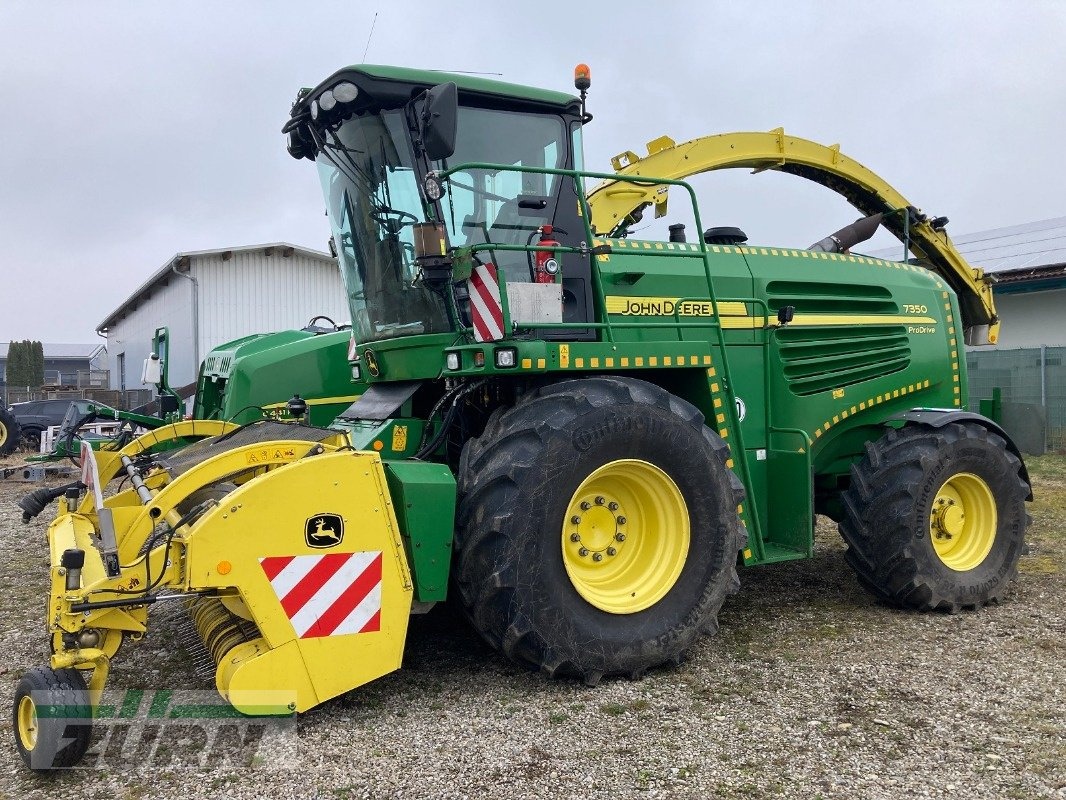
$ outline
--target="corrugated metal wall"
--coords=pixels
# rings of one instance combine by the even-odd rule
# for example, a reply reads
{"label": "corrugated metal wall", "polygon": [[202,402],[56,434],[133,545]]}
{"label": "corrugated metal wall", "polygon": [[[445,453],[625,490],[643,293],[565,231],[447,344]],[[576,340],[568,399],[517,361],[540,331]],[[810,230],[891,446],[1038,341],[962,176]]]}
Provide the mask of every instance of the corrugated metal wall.
{"label": "corrugated metal wall", "polygon": [[232,252],[230,259],[224,260],[221,252],[191,258],[189,274],[198,281],[199,309],[199,355],[194,357],[192,282],[175,274],[153,289],[150,296],[113,326],[107,337],[112,388],[120,388],[119,354],[125,354],[126,389],[140,389],[141,362],[148,356],[156,326],[169,326],[171,337],[169,375],[172,385],[181,386],[195,381],[201,359],[216,345],[251,334],[303,327],[313,315],[323,314],[342,324],[350,318],[337,265],[331,259],[309,256],[297,250],[289,257],[283,256],[284,248],[275,247],[271,256],[261,250]]}
{"label": "corrugated metal wall", "polygon": [[[165,284],[157,284],[147,299],[126,310],[125,316],[111,327],[107,334],[108,365],[111,389],[142,389],[140,378],[143,361],[150,353],[156,327],[168,325],[174,346],[168,369],[172,382],[177,385],[190,382],[198,367],[194,367],[192,348],[192,283],[176,275],[170,275]],[[122,372],[124,368],[125,374],[124,387]]]}
{"label": "corrugated metal wall", "polygon": [[267,256],[262,251],[234,252],[230,260],[224,261],[221,254],[193,257],[191,274],[200,282],[200,331],[201,359],[218,344],[249,334],[303,327],[313,315],[324,314],[341,324],[350,318],[338,269],[334,261],[309,257],[297,251],[290,257],[283,257],[276,248],[273,255]]}

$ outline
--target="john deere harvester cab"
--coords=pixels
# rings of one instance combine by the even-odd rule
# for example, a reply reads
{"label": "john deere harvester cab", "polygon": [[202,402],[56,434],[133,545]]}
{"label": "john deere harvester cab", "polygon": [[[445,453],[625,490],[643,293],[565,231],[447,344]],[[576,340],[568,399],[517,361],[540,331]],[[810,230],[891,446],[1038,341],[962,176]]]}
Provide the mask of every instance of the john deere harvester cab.
{"label": "john deere harvester cab", "polygon": [[[403,338],[404,350],[425,345],[439,354],[443,342],[471,323],[471,302],[477,310],[480,298],[454,292],[452,269],[435,264],[457,248],[492,245],[494,267],[522,297],[552,298],[551,318],[584,324],[594,317],[593,292],[589,259],[561,252],[546,271],[547,258],[529,250],[542,240],[572,246],[586,241],[577,183],[561,174],[581,163],[581,102],[568,95],[469,78],[427,86],[442,75],[403,69],[363,66],[340,71],[317,89],[300,94],[289,128],[289,153],[316,160],[333,230],[333,239],[352,309],[355,337],[361,344]],[[592,338],[590,330],[551,333],[548,338]],[[446,251],[418,249],[443,244]],[[411,342],[409,337],[440,336]]]}
{"label": "john deere harvester cab", "polygon": [[[1016,448],[994,423],[967,411],[963,335],[990,342],[999,326],[988,284],[952,247],[942,218],[925,216],[864,166],[829,148],[777,132],[708,137],[679,145],[662,136],[643,159],[626,150],[610,175],[583,171],[580,157],[588,68],[575,72],[578,97],[460,75],[365,65],[341,70],[298,96],[285,128],[290,154],[317,165],[353,322],[345,360],[355,401],[325,428],[310,424],[295,397],[288,422],[183,421],[151,433],[110,454],[84,453],[83,484],[70,487],[50,528],[49,665],[28,673],[16,691],[14,717],[17,745],[31,767],[72,764],[88,746],[88,716],[39,715],[42,705],[89,710],[121,642],[147,633],[150,606],[182,602],[214,665],[218,691],[245,714],[303,711],[400,667],[408,616],[447,598],[459,602],[481,637],[521,665],[590,682],[678,662],[701,633],[714,633],[721,604],[739,588],[737,567],[810,557],[816,511],[839,520],[858,579],[885,602],[922,610],[956,610],[1000,599],[1015,574],[1027,522],[1028,478]],[[737,228],[705,228],[687,175],[730,165],[781,170],[822,183],[847,197],[864,217],[807,249],[750,243]],[[638,241],[631,228],[646,206],[666,215],[668,192],[689,206],[700,236]],[[892,262],[857,255],[849,249],[881,223],[900,234],[915,260]]]}

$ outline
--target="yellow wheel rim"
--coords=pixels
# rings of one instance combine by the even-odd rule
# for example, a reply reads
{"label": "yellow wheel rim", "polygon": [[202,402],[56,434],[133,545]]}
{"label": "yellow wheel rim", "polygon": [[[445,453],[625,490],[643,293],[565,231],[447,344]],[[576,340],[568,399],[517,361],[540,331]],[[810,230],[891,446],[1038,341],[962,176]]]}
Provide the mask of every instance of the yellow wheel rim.
{"label": "yellow wheel rim", "polygon": [[994,495],[984,479],[970,473],[958,473],[947,480],[941,487],[934,499],[930,515],[930,536],[936,554],[945,565],[954,570],[962,572],[972,570],[982,563],[991,550],[996,536],[998,519]]}
{"label": "yellow wheel rim", "polygon": [[2,447],[6,442],[8,438],[8,427],[4,422],[0,421],[0,447]]}
{"label": "yellow wheel rim", "polygon": [[626,459],[611,462],[598,468],[585,479],[571,498],[562,527],[562,553],[564,565],[573,587],[590,604],[610,614],[631,614],[649,608],[665,596],[676,582],[686,562],[691,536],[689,515],[684,498],[674,481],[660,468],[643,460]]}
{"label": "yellow wheel rim", "polygon": [[38,721],[36,707],[30,696],[23,696],[19,702],[18,709],[18,734],[23,748],[28,751],[32,751],[36,746],[38,735]]}

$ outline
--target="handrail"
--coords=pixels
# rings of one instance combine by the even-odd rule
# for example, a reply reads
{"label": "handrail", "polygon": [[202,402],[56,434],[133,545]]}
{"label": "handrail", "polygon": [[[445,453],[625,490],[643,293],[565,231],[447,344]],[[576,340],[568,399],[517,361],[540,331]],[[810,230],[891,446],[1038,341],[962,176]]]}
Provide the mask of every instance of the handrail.
{"label": "handrail", "polygon": [[[495,164],[490,162],[466,162],[437,173],[442,181],[457,172],[474,170],[499,171],[562,176],[573,180],[576,194],[579,200],[589,256],[595,294],[601,304],[602,318],[606,324],[604,330],[610,343],[615,342],[611,322],[604,303],[603,283],[597,260],[591,250],[595,237],[592,227],[592,209],[582,189],[581,178],[593,178],[643,186],[667,185],[683,188],[689,197],[697,230],[703,229],[696,193],[692,186],[684,180],[593,172],[580,170]],[[735,402],[730,402],[726,415],[734,435],[733,460],[745,485],[750,488],[752,483]],[[709,300],[718,308],[718,302],[715,294],[708,245],[701,237],[696,251],[633,251],[642,254],[672,257],[699,257],[702,261]],[[723,330],[718,316],[718,323],[712,326],[716,333],[718,352],[721,356],[721,372],[722,384],[729,396],[735,397]],[[759,540],[763,539],[758,514],[749,512],[748,516]],[[589,327],[579,323],[568,327]]]}

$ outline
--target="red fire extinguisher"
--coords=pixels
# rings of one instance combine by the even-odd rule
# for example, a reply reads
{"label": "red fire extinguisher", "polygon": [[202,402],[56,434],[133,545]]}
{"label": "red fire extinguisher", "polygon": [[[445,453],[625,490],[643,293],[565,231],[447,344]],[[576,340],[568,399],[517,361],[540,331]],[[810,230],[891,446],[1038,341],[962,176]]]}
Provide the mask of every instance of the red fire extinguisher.
{"label": "red fire extinguisher", "polygon": [[[537,250],[534,254],[535,258],[534,277],[536,283],[554,283],[560,268],[555,252],[550,250]],[[553,231],[553,225],[544,225],[539,228],[540,238],[536,246],[544,248],[557,247],[560,243],[552,237]]]}

